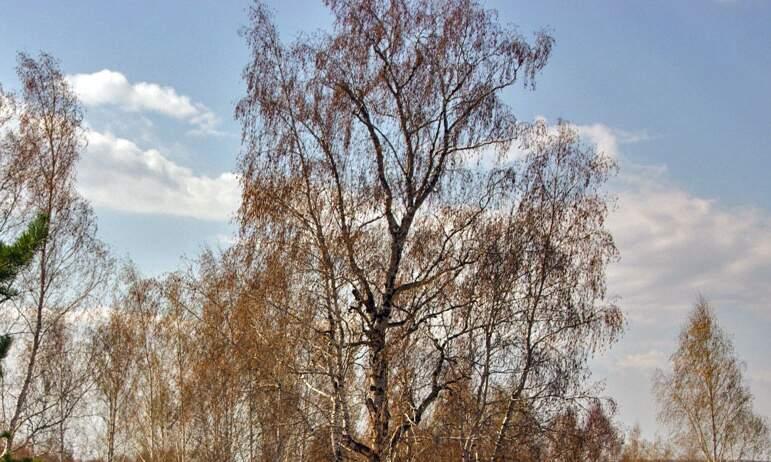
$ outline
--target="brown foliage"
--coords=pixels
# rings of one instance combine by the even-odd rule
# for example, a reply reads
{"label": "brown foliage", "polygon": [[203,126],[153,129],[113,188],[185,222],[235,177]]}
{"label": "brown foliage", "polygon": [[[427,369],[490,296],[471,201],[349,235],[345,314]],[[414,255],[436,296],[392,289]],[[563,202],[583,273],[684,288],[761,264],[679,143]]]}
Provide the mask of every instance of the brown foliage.
{"label": "brown foliage", "polygon": [[[0,98],[0,123],[10,107],[20,123],[3,141],[0,161],[1,225],[13,227],[13,217],[42,209],[52,221],[52,236],[27,280],[32,291],[16,308],[27,324],[23,366],[6,425],[12,435],[9,445],[40,456],[67,459],[76,421],[85,421],[98,453],[106,462],[227,461],[614,460],[620,447],[616,429],[588,380],[587,358],[613,342],[622,330],[622,315],[605,294],[605,266],[618,255],[605,225],[608,199],[602,189],[615,168],[613,160],[582,144],[569,124],[520,123],[500,95],[520,82],[529,90],[550,55],[553,38],[540,32],[530,41],[497,21],[496,13],[468,0],[327,0],[335,21],[332,29],[283,45],[265,7],[254,5],[244,34],[253,54],[243,74],[248,91],[235,110],[243,128],[244,151],[239,166],[243,188],[238,243],[221,253],[205,252],[191,268],[156,278],[144,278],[129,266],[118,278],[110,307],[88,333],[75,330],[65,321],[82,307],[95,304],[95,293],[106,284],[107,253],[95,238],[92,211],[73,189],[74,169],[83,144],[81,109],[51,57],[20,57],[21,104]],[[89,334],[89,349],[72,346]]]}
{"label": "brown foliage", "polygon": [[710,462],[718,462],[768,456],[771,445],[767,423],[763,418],[754,414],[752,408],[752,396],[742,377],[742,365],[735,356],[732,343],[725,332],[717,323],[717,319],[709,304],[701,298],[694,308],[680,334],[678,349],[671,357],[672,373],[668,374],[658,370],[653,386],[660,404],[660,419],[671,427],[674,438],[680,446],[700,455]]}
{"label": "brown foliage", "polygon": [[19,278],[21,296],[13,302],[20,321],[15,327],[17,342],[24,350],[12,391],[6,389],[9,411],[5,428],[9,434],[4,451],[9,452],[34,440],[51,439],[51,432],[57,431],[58,453],[64,453],[63,435],[67,430],[65,423],[71,418],[86,386],[85,370],[75,368],[77,362],[70,337],[71,323],[84,307],[90,305],[106,277],[110,262],[103,244],[95,238],[96,229],[92,210],[77,194],[74,188],[76,162],[83,144],[82,131],[82,114],[79,104],[60,71],[56,60],[43,53],[37,60],[20,53],[17,71],[22,87],[14,118],[18,124],[6,133],[3,144],[3,156],[9,158],[7,166],[23,163],[24,167],[11,167],[12,184],[19,186],[6,213],[23,220],[41,213],[48,221],[48,234],[30,268]]}
{"label": "brown foliage", "polygon": [[[249,90],[235,111],[243,126],[245,151],[241,165],[243,196],[240,218],[243,249],[268,273],[276,273],[291,295],[280,304],[303,335],[303,352],[293,370],[312,393],[309,402],[321,411],[319,425],[330,428],[335,460],[356,456],[370,460],[415,459],[414,440],[443,394],[465,383],[462,433],[443,436],[462,441],[464,461],[483,451],[484,458],[501,459],[522,402],[537,401],[533,417],[537,422],[563,410],[565,400],[581,399],[586,356],[615,337],[622,326],[617,308],[604,302],[604,266],[616,253],[605,227],[606,202],[599,190],[613,167],[612,161],[580,145],[567,123],[550,130],[543,124],[519,125],[499,94],[520,79],[529,87],[550,53],[552,38],[539,33],[531,46],[512,29],[499,26],[494,13],[471,1],[327,1],[335,19],[333,30],[283,45],[264,7],[254,6],[246,35],[253,55],[243,74]],[[528,152],[523,161],[509,158],[514,144]]]}

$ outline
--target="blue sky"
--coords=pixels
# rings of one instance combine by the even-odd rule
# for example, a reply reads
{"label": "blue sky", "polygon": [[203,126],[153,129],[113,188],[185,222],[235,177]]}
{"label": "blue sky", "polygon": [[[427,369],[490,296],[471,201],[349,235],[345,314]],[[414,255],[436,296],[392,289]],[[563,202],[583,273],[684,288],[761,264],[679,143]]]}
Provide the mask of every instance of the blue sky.
{"label": "blue sky", "polygon": [[[609,290],[626,310],[629,321],[626,336],[612,351],[593,361],[596,379],[606,381],[607,393],[618,399],[621,419],[627,426],[639,421],[647,435],[658,429],[649,391],[652,370],[664,366],[686,313],[700,292],[715,303],[720,320],[733,336],[738,353],[747,363],[746,375],[757,399],[756,410],[771,418],[771,305],[771,94],[771,0],[697,1],[553,1],[527,2],[495,0],[485,3],[499,10],[502,22],[517,24],[525,36],[546,27],[557,39],[552,59],[537,82],[535,93],[516,88],[505,95],[521,120],[565,118],[573,122],[586,139],[619,158],[622,173],[613,185],[619,203],[610,220],[623,260],[609,270]],[[245,91],[239,75],[249,55],[237,31],[246,24],[247,1],[193,2],[37,2],[6,3],[0,22],[0,80],[7,89],[15,87],[15,52],[44,50],[58,57],[85,103],[91,135],[80,169],[80,189],[96,208],[102,237],[121,256],[131,256],[148,275],[176,269],[182,257],[193,258],[205,246],[226,245],[234,229],[228,218],[237,203],[237,184],[232,174],[239,149],[239,127],[232,119],[233,105]],[[272,3],[284,37],[326,26],[330,18],[319,2],[293,0]]]}

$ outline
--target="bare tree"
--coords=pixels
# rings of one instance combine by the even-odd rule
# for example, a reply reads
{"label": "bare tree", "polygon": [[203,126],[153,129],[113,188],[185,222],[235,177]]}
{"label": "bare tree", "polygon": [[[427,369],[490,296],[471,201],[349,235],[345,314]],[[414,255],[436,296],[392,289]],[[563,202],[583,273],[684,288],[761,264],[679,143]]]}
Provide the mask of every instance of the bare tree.
{"label": "bare tree", "polygon": [[679,347],[671,357],[672,373],[658,371],[654,379],[654,388],[660,407],[660,419],[670,427],[676,439],[686,449],[695,448],[708,462],[719,462],[767,456],[771,445],[767,422],[752,411],[752,395],[742,378],[742,364],[736,357],[732,343],[718,323],[713,311],[705,299],[700,299],[695,306],[679,336]]}
{"label": "bare tree", "polygon": [[235,112],[243,127],[243,153],[239,166],[243,190],[238,243],[223,253],[205,252],[189,271],[148,279],[129,268],[107,317],[95,320],[88,345],[77,315],[92,303],[107,281],[111,263],[96,236],[93,212],[74,190],[74,172],[83,141],[81,108],[51,56],[18,58],[22,90],[17,100],[0,95],[0,124],[9,127],[0,147],[0,231],[15,230],[41,212],[51,232],[19,280],[24,295],[13,302],[20,347],[14,376],[3,382],[3,422],[10,435],[4,455],[34,455],[68,460],[79,406],[90,385],[104,426],[103,453],[108,461],[394,461],[611,460],[618,455],[618,436],[588,379],[587,358],[613,341],[622,330],[622,313],[605,295],[605,268],[618,254],[605,225],[608,199],[602,189],[616,167],[612,159],[583,144],[570,124],[519,123],[500,95],[520,82],[530,89],[552,50],[552,37],[538,32],[530,43],[513,28],[500,25],[494,12],[471,0],[326,0],[335,20],[332,29],[283,45],[267,11],[256,3],[244,34],[253,52],[244,74],[249,89]]}
{"label": "bare tree", "polygon": [[[604,301],[604,267],[616,250],[604,226],[605,201],[599,189],[612,169],[612,161],[580,146],[574,133],[563,123],[554,136],[542,125],[518,124],[499,94],[522,79],[528,87],[545,63],[553,44],[550,36],[538,33],[532,46],[512,29],[499,26],[494,12],[465,0],[365,1],[326,1],[335,19],[333,30],[283,45],[266,9],[255,5],[246,35],[253,55],[243,74],[249,90],[235,112],[242,123],[245,149],[241,164],[243,199],[240,216],[242,242],[292,295],[279,305],[298,326],[305,326],[306,349],[296,370],[325,416],[335,461],[357,456],[371,461],[408,460],[414,438],[443,392],[464,381],[484,391],[483,408],[490,402],[490,389],[503,388],[507,405],[494,417],[486,407],[472,427],[488,421],[497,430],[487,438],[488,457],[499,461],[521,403],[536,398],[556,409],[563,398],[579,398],[586,356],[616,336],[622,325],[619,311]],[[477,367],[484,348],[468,347],[482,339],[486,327],[491,350],[483,380]],[[516,139],[532,154],[523,162],[512,161],[510,149]]]}
{"label": "bare tree", "polygon": [[618,460],[621,452],[623,439],[618,429],[612,420],[610,414],[613,409],[607,410],[598,403],[594,403],[590,408],[584,422],[583,428],[584,448],[585,460],[601,462],[612,462]]}
{"label": "bare tree", "polygon": [[125,308],[136,323],[137,372],[136,384],[130,405],[134,411],[129,422],[133,446],[133,454],[149,462],[155,462],[171,459],[170,455],[173,447],[169,433],[172,428],[178,402],[174,398],[175,391],[171,368],[173,355],[166,330],[166,307],[163,296],[163,285],[157,280],[137,277],[129,287]]}
{"label": "bare tree", "polygon": [[17,149],[15,136],[21,110],[14,94],[5,92],[0,85],[0,130],[4,130],[0,134],[0,187],[0,231],[4,234],[14,232],[22,220],[26,218],[20,210],[24,208],[24,188],[30,175],[36,174],[31,164],[30,152],[23,150]]}
{"label": "bare tree", "polygon": [[28,407],[37,411],[36,415],[28,417],[25,428],[32,436],[37,456],[47,454],[54,460],[61,462],[71,457],[73,451],[71,438],[75,432],[75,424],[85,417],[84,399],[92,385],[90,350],[87,349],[82,330],[85,319],[67,319],[51,326],[46,339],[39,350],[38,361],[40,372],[30,388]]}
{"label": "bare tree", "polygon": [[192,372],[188,379],[189,400],[202,404],[191,409],[192,457],[202,460],[218,459],[227,460],[307,460],[307,442],[319,436],[313,433],[314,412],[304,407],[306,403],[298,375],[291,373],[301,340],[293,335],[296,331],[293,322],[286,322],[286,316],[271,306],[272,300],[282,300],[286,295],[285,289],[265,278],[274,276],[257,267],[245,266],[237,248],[220,255],[208,252],[203,255],[196,271],[181,278],[183,289],[173,298],[195,317],[192,343],[195,347],[192,353]]}
{"label": "bare tree", "polygon": [[[675,460],[675,451],[670,442],[664,440],[658,437],[653,441],[649,441],[643,438],[641,432],[639,425],[636,425],[626,434],[619,460],[622,462],[642,462],[656,460]],[[691,457],[686,458],[691,460]]]}
{"label": "bare tree", "polygon": [[127,407],[131,402],[131,395],[135,390],[137,355],[136,346],[138,329],[133,318],[123,307],[123,297],[118,297],[113,304],[108,320],[104,324],[97,326],[92,338],[94,377],[96,385],[96,398],[104,404],[104,413],[101,414],[105,425],[104,442],[107,462],[114,462],[122,433],[126,436]]}
{"label": "bare tree", "polygon": [[[22,88],[18,128],[6,138],[6,148],[16,152],[16,156],[28,159],[31,173],[25,177],[22,196],[27,215],[41,213],[48,221],[48,234],[31,268],[20,280],[24,295],[15,302],[27,351],[21,365],[19,389],[9,396],[11,409],[7,425],[9,437],[3,453],[7,453],[31,440],[38,434],[59,426],[69,415],[40,419],[57,403],[34,396],[36,383],[43,379],[39,355],[55,328],[68,321],[67,316],[89,304],[105,280],[109,262],[104,246],[96,239],[93,212],[74,190],[75,166],[83,143],[81,126],[82,118],[80,107],[53,58],[43,53],[37,60],[20,53],[18,71]],[[16,439],[23,429],[23,440]]]}

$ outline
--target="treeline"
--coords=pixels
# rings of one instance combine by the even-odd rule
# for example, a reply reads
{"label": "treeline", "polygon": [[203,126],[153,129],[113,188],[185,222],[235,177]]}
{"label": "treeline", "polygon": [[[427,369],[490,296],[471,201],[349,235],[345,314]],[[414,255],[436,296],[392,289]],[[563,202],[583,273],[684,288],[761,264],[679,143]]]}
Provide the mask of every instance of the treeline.
{"label": "treeline", "polygon": [[0,157],[2,236],[16,236],[37,216],[44,217],[48,230],[33,259],[13,280],[15,291],[1,307],[6,329],[14,340],[0,388],[6,459],[26,457],[63,461],[90,454],[101,461],[580,461],[629,461],[671,456],[663,446],[625,437],[613,420],[614,404],[590,381],[587,359],[611,345],[623,331],[622,311],[606,297],[605,269],[618,254],[606,224],[609,200],[603,186],[615,170],[615,161],[581,142],[569,124],[520,123],[500,96],[521,81],[530,88],[551,52],[553,38],[541,33],[530,43],[476,3],[461,0],[365,1],[327,0],[336,22],[332,30],[283,44],[267,10],[255,4],[244,36],[252,53],[243,75],[247,89],[235,112],[243,128],[243,152],[237,169],[243,186],[236,243],[226,250],[205,252],[192,266],[158,278],[144,278],[129,264],[117,264],[97,237],[93,211],[75,189],[76,164],[84,145],[83,111],[52,57],[19,55],[20,93],[1,97],[4,129]]}

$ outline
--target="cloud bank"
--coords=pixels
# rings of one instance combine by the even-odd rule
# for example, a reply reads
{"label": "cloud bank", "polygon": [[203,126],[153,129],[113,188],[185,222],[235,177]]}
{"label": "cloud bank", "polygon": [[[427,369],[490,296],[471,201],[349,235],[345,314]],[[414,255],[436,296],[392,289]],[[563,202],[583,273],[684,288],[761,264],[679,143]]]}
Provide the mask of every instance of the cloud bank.
{"label": "cloud bank", "polygon": [[771,211],[755,207],[727,205],[715,199],[692,194],[672,180],[665,166],[639,165],[623,153],[623,144],[647,140],[647,134],[616,130],[601,124],[576,126],[583,139],[619,161],[621,174],[610,184],[618,202],[608,218],[608,226],[621,253],[621,260],[608,268],[608,295],[617,296],[628,321],[627,331],[618,344],[593,362],[599,377],[606,382],[608,394],[618,399],[621,420],[629,424],[639,422],[650,437],[657,428],[655,400],[651,392],[651,377],[655,368],[668,368],[668,357],[676,349],[677,334],[698,296],[702,294],[712,303],[723,326],[733,338],[737,354],[747,365],[745,377],[756,397],[755,408],[762,415],[771,416],[771,393],[767,353],[769,344],[766,333],[771,326],[771,229]]}
{"label": "cloud bank", "polygon": [[609,271],[609,286],[623,297],[628,315],[640,322],[655,322],[658,315],[689,310],[698,293],[702,293],[717,305],[730,304],[771,319],[771,287],[768,283],[771,279],[771,214],[765,210],[749,207],[726,207],[716,200],[694,196],[668,180],[666,169],[627,165],[622,167],[617,208],[610,218],[609,224],[622,254],[622,261]]}
{"label": "cloud bank", "polygon": [[94,73],[69,75],[67,79],[76,94],[82,103],[87,106],[114,106],[126,111],[135,112],[151,112],[163,115],[192,124],[195,128],[194,132],[202,134],[216,134],[217,117],[204,104],[192,101],[190,97],[178,93],[174,88],[153,83],[143,82],[131,83],[122,73],[106,69]]}
{"label": "cloud bank", "polygon": [[78,189],[94,206],[137,213],[163,214],[222,221],[230,219],[237,208],[240,200],[240,187],[237,175],[230,173],[224,173],[218,176],[195,175],[191,169],[176,164],[156,149],[143,150],[132,141],[96,131],[89,131],[87,148],[80,162],[78,176]]}

